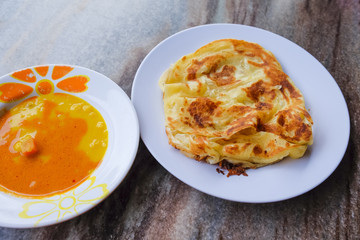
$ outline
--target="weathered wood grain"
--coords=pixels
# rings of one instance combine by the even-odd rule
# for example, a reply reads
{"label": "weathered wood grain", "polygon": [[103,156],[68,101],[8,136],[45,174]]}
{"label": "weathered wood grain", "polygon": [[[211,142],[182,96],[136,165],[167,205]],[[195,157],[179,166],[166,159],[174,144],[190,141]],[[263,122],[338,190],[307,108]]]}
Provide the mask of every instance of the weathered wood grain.
{"label": "weathered wood grain", "polygon": [[41,3],[37,1],[1,0],[0,5],[0,75],[28,66],[49,63],[65,63],[88,67],[104,74],[114,80],[130,95],[133,78],[139,65],[148,52],[160,41],[179,31],[193,26],[210,23],[236,23],[259,27],[281,35],[303,47],[322,63],[334,77],[343,92],[350,112],[351,122],[351,134],[348,149],[342,162],[333,174],[317,188],[301,196],[281,202],[265,204],[248,204],[225,201],[202,193],[182,183],[160,166],[141,142],[134,165],[123,183],[107,199],[90,211],[72,220],[53,226],[35,229],[18,229],[0,228],[0,239],[360,239],[360,49],[360,4],[359,0],[297,1],[293,0],[253,1],[220,1],[210,0],[206,1],[128,0],[90,1],[53,0]]}

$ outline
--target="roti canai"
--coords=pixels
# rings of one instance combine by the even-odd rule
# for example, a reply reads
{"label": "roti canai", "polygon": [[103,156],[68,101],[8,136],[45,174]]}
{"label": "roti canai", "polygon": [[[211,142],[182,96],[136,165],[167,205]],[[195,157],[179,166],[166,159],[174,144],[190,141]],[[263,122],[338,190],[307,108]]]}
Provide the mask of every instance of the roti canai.
{"label": "roti canai", "polygon": [[212,164],[217,164],[231,170],[234,166],[238,167],[234,174],[244,173],[243,169],[260,167],[277,162],[287,156],[294,158],[299,158],[303,156],[308,146],[312,144],[312,119],[305,107],[303,96],[291,80],[282,70],[281,66],[272,53],[257,44],[235,39],[222,39],[210,43],[202,47],[195,52],[183,57],[162,74],[159,84],[163,92],[165,119],[165,130],[171,145],[189,157]]}

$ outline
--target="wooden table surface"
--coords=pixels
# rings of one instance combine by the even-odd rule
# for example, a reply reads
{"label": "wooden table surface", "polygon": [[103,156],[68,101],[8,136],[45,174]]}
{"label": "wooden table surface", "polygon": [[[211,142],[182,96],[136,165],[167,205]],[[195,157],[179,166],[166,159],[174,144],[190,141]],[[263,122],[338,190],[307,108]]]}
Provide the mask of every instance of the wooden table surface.
{"label": "wooden table surface", "polygon": [[348,149],[341,163],[334,173],[318,187],[303,195],[281,202],[262,204],[250,204],[231,202],[207,195],[192,188],[178,180],[163,168],[151,155],[142,142],[133,166],[125,180],[108,198],[88,212],[69,221],[52,226],[33,229],[20,229],[0,228],[0,239],[360,239],[360,55],[360,0],[298,1],[294,0],[252,1],[215,1],[121,0],[84,0],[80,1],[66,0],[37,1],[23,0],[1,0],[0,5],[0,75],[25,67],[49,63],[63,63],[84,66],[106,75],[120,86],[130,95],[133,79],[139,65],[149,51],[161,41],[176,32],[194,26],[211,23],[236,23],[259,27],[280,35],[298,44],[318,59],[333,76],[344,94],[351,116],[351,134]]}

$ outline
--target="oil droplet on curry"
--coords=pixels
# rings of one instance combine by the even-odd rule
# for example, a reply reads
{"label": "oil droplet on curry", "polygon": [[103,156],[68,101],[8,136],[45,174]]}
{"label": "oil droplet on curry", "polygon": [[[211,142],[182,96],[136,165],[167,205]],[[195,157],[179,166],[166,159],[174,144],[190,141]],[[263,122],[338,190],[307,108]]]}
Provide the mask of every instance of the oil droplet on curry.
{"label": "oil droplet on curry", "polygon": [[0,190],[22,196],[36,198],[47,196],[67,191],[83,182],[95,169],[100,163],[106,151],[108,142],[108,131],[104,120],[99,112],[87,102],[77,97],[68,94],[56,93],[27,99],[4,114],[0,119]]}

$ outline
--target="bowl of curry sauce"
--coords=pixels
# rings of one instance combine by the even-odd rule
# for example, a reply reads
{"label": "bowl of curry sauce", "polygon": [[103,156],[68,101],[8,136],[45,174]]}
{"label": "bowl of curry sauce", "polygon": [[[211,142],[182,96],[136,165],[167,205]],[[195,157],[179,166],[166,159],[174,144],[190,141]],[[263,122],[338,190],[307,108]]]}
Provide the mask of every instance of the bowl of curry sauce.
{"label": "bowl of curry sauce", "polygon": [[0,157],[1,161],[0,176],[0,206],[0,226],[24,228],[50,225],[70,219],[90,209],[110,194],[121,182],[129,170],[136,155],[139,139],[139,128],[136,113],[127,95],[113,81],[101,74],[85,68],[67,65],[44,65],[22,69],[6,75],[0,78]]}

